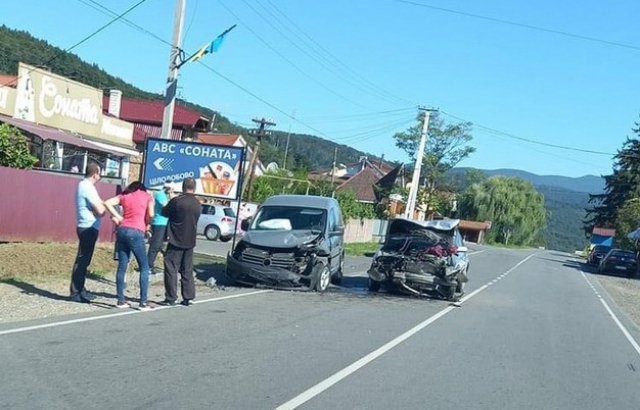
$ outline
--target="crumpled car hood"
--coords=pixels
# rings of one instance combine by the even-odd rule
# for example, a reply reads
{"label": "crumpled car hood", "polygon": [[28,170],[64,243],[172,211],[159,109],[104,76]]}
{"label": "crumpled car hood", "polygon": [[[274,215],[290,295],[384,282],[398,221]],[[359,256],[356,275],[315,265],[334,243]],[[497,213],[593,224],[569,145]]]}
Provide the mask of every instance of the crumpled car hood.
{"label": "crumpled car hood", "polygon": [[264,231],[248,231],[243,235],[242,240],[246,243],[262,247],[279,248],[292,248],[307,244],[318,238],[320,234],[312,232],[308,230],[279,231],[273,230],[266,230]]}

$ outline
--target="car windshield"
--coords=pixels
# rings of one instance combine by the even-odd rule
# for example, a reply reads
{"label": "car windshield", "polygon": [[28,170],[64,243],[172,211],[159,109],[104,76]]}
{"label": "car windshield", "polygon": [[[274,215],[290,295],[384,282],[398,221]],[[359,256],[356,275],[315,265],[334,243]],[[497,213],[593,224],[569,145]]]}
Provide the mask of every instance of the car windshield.
{"label": "car windshield", "polygon": [[607,246],[597,246],[594,248],[594,252],[603,253],[605,253],[606,254],[611,248]]}
{"label": "car windshield", "polygon": [[316,208],[280,206],[267,206],[261,208],[251,224],[250,230],[303,230],[322,231],[326,223],[326,210]]}

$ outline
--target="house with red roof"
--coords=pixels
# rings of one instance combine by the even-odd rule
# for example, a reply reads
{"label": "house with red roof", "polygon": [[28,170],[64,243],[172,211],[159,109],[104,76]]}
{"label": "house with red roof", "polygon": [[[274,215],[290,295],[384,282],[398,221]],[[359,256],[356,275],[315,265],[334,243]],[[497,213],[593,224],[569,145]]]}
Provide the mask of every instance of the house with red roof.
{"label": "house with red roof", "polygon": [[[245,176],[249,171],[249,166],[253,152],[246,139],[241,134],[228,134],[212,133],[196,132],[194,135],[194,141],[215,145],[231,146],[244,148],[246,149],[245,168]],[[257,159],[254,177],[258,177],[264,174],[266,171],[265,167],[258,157]]]}
{"label": "house with red roof", "polygon": [[[106,114],[113,116],[134,124],[134,133],[133,140],[141,149],[147,138],[161,138],[162,123],[164,108],[164,100],[147,100],[123,98],[120,90],[111,90],[108,96],[103,96],[103,109]],[[210,119],[198,112],[176,103],[174,112],[173,125],[171,132],[171,138],[175,140],[182,140],[193,138],[196,132],[205,132],[209,126]]]}

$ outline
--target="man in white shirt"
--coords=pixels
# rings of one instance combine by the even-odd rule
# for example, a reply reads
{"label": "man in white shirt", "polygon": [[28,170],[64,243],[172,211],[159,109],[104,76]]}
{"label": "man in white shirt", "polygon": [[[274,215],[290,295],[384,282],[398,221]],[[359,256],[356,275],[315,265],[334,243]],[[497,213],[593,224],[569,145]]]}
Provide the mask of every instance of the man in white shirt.
{"label": "man in white shirt", "polygon": [[97,163],[89,163],[86,168],[85,177],[78,185],[76,192],[76,203],[77,233],[79,240],[79,244],[78,251],[72,272],[70,291],[71,300],[80,303],[88,303],[95,298],[85,288],[87,269],[91,262],[99,233],[100,223],[100,219],[105,213],[105,208],[94,185],[100,180],[101,169]]}

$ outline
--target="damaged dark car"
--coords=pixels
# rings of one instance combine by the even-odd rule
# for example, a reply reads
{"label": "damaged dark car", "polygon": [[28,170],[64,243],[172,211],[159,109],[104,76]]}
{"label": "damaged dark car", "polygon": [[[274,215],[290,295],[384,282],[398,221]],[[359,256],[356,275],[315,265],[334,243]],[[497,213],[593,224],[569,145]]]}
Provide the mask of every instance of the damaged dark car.
{"label": "damaged dark car", "polygon": [[278,195],[266,200],[253,218],[242,222],[245,233],[241,239],[227,257],[226,275],[233,281],[241,284],[264,287],[309,290],[324,292],[332,282],[337,284],[341,281],[344,262],[344,229],[342,215],[336,199],[316,196],[288,195]]}
{"label": "damaged dark car", "polygon": [[459,220],[417,221],[399,218],[390,221],[383,246],[374,256],[368,273],[369,279],[369,290],[376,292],[382,287],[415,295],[431,297],[454,301],[458,300],[464,292],[464,287],[468,279],[468,250],[464,245],[458,228]]}

